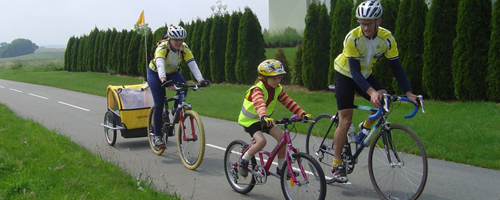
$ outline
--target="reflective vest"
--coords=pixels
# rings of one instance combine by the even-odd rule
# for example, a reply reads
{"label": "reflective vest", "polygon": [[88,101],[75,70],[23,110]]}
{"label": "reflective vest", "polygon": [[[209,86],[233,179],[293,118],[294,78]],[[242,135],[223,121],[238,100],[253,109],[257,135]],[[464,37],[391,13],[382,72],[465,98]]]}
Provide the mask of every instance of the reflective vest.
{"label": "reflective vest", "polygon": [[[260,122],[260,118],[252,102],[248,100],[252,90],[253,89],[258,87],[259,88],[263,91],[264,95],[264,101],[267,102],[269,97],[268,92],[261,80],[260,82],[253,86],[248,90],[247,91],[244,100],[243,105],[241,109],[238,121],[239,124],[245,127],[248,127],[257,122]],[[272,116],[272,114],[278,98],[282,91],[282,87],[280,84],[275,90],[275,94],[273,99],[272,100],[269,104],[270,105],[266,105],[266,111],[268,114],[268,116]]]}

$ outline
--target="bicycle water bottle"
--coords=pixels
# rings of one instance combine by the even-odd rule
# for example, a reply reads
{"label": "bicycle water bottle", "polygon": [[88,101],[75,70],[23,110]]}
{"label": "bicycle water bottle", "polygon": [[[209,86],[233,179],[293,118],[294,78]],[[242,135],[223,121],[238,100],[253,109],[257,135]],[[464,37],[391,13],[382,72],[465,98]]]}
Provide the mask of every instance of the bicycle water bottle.
{"label": "bicycle water bottle", "polygon": [[351,143],[355,143],[356,141],[356,133],[353,125],[352,122],[348,132],[347,139],[348,137],[348,142]]}
{"label": "bicycle water bottle", "polygon": [[359,132],[356,142],[356,143],[361,144],[363,141],[366,135],[368,134],[368,130],[364,128],[363,129],[362,123],[359,128],[360,129]]}

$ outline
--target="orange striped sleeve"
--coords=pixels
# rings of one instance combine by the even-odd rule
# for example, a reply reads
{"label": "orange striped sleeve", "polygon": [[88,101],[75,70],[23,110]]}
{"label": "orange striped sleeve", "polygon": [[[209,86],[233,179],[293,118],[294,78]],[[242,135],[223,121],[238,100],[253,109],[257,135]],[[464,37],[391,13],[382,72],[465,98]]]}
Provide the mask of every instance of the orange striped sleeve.
{"label": "orange striped sleeve", "polygon": [[283,90],[281,94],[279,95],[278,100],[281,103],[290,111],[295,114],[300,118],[302,118],[306,113],[294,100],[290,98],[284,90]]}
{"label": "orange striped sleeve", "polygon": [[264,96],[263,91],[259,88],[254,88],[251,92],[250,99],[252,102],[256,111],[259,116],[259,118],[263,118],[261,117],[267,115],[267,108],[264,100]]}

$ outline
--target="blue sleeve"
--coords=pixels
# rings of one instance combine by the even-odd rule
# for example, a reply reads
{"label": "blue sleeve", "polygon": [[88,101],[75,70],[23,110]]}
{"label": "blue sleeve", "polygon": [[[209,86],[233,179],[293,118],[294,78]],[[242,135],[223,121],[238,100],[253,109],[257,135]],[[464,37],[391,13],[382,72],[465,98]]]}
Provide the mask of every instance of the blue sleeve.
{"label": "blue sleeve", "polygon": [[393,74],[397,81],[399,86],[403,91],[405,93],[412,90],[411,89],[411,88],[405,72],[402,66],[398,57],[389,60],[389,65],[391,69]]}
{"label": "blue sleeve", "polygon": [[361,73],[361,68],[359,60],[355,58],[348,58],[349,66],[352,77],[355,82],[362,90],[366,92],[371,86]]}

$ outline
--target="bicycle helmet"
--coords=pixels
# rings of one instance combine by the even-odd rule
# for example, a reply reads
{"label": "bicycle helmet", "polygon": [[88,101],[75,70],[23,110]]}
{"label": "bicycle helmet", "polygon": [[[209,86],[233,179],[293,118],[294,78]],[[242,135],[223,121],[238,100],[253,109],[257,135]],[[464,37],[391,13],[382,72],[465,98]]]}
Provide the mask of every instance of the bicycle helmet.
{"label": "bicycle helmet", "polygon": [[282,75],[286,74],[285,70],[281,62],[277,60],[273,59],[268,59],[259,64],[258,69],[258,73],[263,76],[275,76]]}
{"label": "bicycle helmet", "polygon": [[167,32],[164,37],[165,38],[167,37],[171,39],[182,39],[186,38],[187,34],[184,28],[180,26],[175,26],[173,25],[168,28]]}
{"label": "bicycle helmet", "polygon": [[374,20],[378,19],[382,17],[383,10],[382,6],[379,1],[370,0],[362,2],[357,8],[356,11],[356,18],[361,19],[374,19]]}

